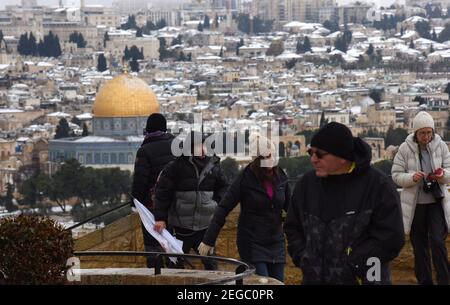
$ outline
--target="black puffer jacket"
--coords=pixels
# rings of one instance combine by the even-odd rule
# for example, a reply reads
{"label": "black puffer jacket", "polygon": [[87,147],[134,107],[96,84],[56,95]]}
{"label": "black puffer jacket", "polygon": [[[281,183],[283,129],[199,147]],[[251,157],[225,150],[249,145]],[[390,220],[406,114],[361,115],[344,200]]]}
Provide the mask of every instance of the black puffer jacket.
{"label": "black puffer jacket", "polygon": [[218,203],[225,193],[229,185],[220,165],[220,160],[217,156],[210,157],[206,157],[201,163],[205,165],[200,169],[200,162],[192,157],[181,156],[167,165],[167,166],[162,172],[156,185],[155,194],[155,210],[154,214],[157,221],[167,221],[170,226],[182,228],[197,231],[207,229]]}
{"label": "black puffer jacket", "polygon": [[251,263],[258,262],[285,263],[285,245],[282,224],[282,209],[287,210],[289,203],[290,195],[287,177],[283,171],[279,169],[279,177],[274,189],[274,196],[271,201],[265,189],[248,165],[238,176],[231,185],[218,207],[203,240],[205,244],[213,246],[228,214],[229,214],[239,202],[241,210],[238,222],[237,239],[237,246],[241,259]]}
{"label": "black puffer jacket", "polygon": [[154,186],[159,174],[168,163],[175,159],[171,151],[171,144],[174,137],[171,133],[162,133],[158,135],[146,137],[137,152],[134,169],[134,175],[132,189],[132,195],[142,203],[147,206],[150,204],[150,191]]}
{"label": "black puffer jacket", "polygon": [[298,182],[295,188],[288,213],[285,227],[288,243],[288,250],[295,264],[302,269],[304,284],[355,284],[357,276],[365,282],[368,268],[367,259],[371,257],[379,258],[381,262],[381,283],[388,283],[389,273],[388,263],[398,255],[404,243],[403,227],[399,196],[394,186],[387,176],[370,166],[371,155],[370,146],[356,137],[355,142],[356,151],[355,156],[356,168],[352,173],[324,178],[317,177],[314,171],[308,172]]}

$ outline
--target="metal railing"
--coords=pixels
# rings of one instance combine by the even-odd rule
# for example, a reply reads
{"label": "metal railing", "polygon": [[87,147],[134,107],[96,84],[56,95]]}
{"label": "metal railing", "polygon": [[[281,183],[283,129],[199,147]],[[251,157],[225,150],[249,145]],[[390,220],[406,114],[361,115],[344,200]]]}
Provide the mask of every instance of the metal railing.
{"label": "metal railing", "polygon": [[139,256],[146,257],[150,255],[155,255],[155,269],[154,275],[161,275],[161,271],[163,263],[163,257],[172,257],[184,259],[191,258],[207,260],[212,260],[231,264],[237,266],[234,275],[197,284],[198,285],[217,285],[229,283],[234,281],[236,285],[243,285],[243,279],[255,273],[255,268],[247,263],[231,258],[212,256],[205,256],[189,254],[179,254],[158,252],[134,251],[76,251],[73,256]]}

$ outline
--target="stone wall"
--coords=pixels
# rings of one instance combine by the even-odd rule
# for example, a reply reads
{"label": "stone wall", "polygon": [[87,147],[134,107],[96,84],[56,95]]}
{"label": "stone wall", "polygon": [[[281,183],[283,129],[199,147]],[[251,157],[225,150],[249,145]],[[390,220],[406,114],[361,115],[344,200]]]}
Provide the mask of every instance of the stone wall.
{"label": "stone wall", "polygon": [[[121,219],[100,230],[94,232],[77,239],[75,243],[75,251],[97,250],[102,251],[143,251],[143,241],[141,229],[140,220],[137,214],[132,214]],[[413,266],[414,267],[412,247],[407,236],[407,241],[399,256],[393,262],[391,266],[393,281],[394,284],[416,284]],[[239,259],[236,246],[236,230],[239,211],[239,207],[236,207],[227,218],[226,223],[221,232],[217,241],[217,255],[227,257]],[[145,267],[145,259],[141,257],[82,257],[81,262],[81,268],[136,268]],[[289,255],[287,255],[287,265],[285,271],[285,284],[301,284],[301,271],[293,265]],[[447,238],[447,248],[450,249],[450,238]],[[227,269],[227,266],[223,265],[220,270]],[[199,268],[198,264],[194,264]]]}
{"label": "stone wall", "polygon": [[[77,239],[74,246],[75,251],[144,251],[140,220],[138,214],[132,214],[118,220],[107,226],[101,229],[88,234]],[[141,257],[124,257],[116,256],[100,257],[81,257],[81,268],[133,268],[146,267],[145,258]]]}

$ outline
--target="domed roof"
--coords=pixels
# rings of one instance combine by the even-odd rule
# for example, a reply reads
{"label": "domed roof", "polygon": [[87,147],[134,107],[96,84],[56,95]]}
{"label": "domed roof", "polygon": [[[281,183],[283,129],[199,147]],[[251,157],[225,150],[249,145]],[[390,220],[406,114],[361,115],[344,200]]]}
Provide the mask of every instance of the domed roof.
{"label": "domed roof", "polygon": [[124,73],[107,82],[102,86],[97,95],[92,110],[94,117],[135,117],[148,116],[153,113],[159,112],[160,108],[156,96],[148,85],[141,79]]}

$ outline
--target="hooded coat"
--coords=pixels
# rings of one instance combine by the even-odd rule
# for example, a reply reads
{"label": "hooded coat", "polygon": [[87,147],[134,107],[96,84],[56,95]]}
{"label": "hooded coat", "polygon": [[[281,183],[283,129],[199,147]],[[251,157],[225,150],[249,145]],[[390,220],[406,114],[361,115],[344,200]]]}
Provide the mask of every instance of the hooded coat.
{"label": "hooded coat", "polygon": [[138,150],[136,156],[132,189],[132,195],[143,204],[148,207],[152,205],[150,196],[151,190],[156,183],[159,174],[167,164],[175,159],[171,151],[171,144],[174,138],[173,134],[162,132],[156,132],[147,136],[146,136],[141,146]]}
{"label": "hooded coat", "polygon": [[212,157],[206,156],[202,163],[204,164],[202,169],[192,156],[182,156],[169,163],[161,173],[156,185],[155,194],[155,208],[154,213],[156,221],[167,221],[170,226],[186,229],[194,231],[199,231],[207,229],[218,203],[223,196],[229,185],[227,180],[220,165],[220,158],[213,156]]}
{"label": "hooded coat", "polygon": [[272,200],[269,198],[264,187],[248,165],[235,179],[220,203],[216,211],[209,227],[202,241],[208,245],[213,246],[219,233],[225,222],[227,216],[240,202],[240,213],[238,221],[237,236],[237,245],[239,254],[242,260],[251,263],[259,262],[280,263],[285,263],[285,244],[282,223],[282,209],[287,210],[290,199],[290,194],[287,175],[279,168],[278,178],[273,187],[274,193]]}
{"label": "hooded coat", "polygon": [[[414,140],[414,134],[410,134],[400,146],[397,154],[394,159],[392,170],[392,177],[395,183],[402,187],[401,198],[401,202],[403,217],[404,228],[405,234],[409,234],[411,229],[419,191],[419,188],[422,184],[413,181],[414,173],[420,171],[419,148],[418,144]],[[439,135],[435,134],[433,140],[426,146],[431,159],[431,163],[433,171],[440,167],[444,169],[444,176],[440,182],[440,186],[444,196],[442,203],[445,217],[448,228],[450,231],[450,195],[445,185],[450,183],[450,155],[448,147]]]}
{"label": "hooded coat", "polygon": [[298,181],[294,191],[284,228],[288,242],[288,250],[293,260],[294,264],[303,270],[303,284],[357,284],[357,277],[367,283],[367,271],[370,267],[368,259],[372,257],[379,258],[381,265],[381,283],[389,283],[389,270],[388,263],[398,255],[404,243],[403,228],[399,196],[392,182],[385,174],[370,166],[371,156],[370,146],[358,138],[354,138],[354,158],[356,165],[355,169],[349,174],[330,176],[323,178],[316,176],[315,171],[308,172]]}

